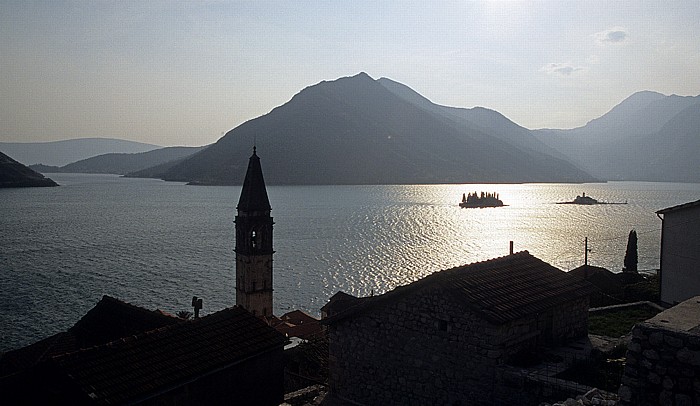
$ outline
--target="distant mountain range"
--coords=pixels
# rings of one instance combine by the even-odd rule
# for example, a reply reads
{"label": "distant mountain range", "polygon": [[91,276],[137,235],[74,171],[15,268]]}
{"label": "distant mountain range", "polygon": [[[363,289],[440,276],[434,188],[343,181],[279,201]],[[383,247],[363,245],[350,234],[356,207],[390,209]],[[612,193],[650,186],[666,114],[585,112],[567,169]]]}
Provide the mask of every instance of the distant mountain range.
{"label": "distant mountain range", "polygon": [[374,80],[363,72],[355,76],[318,83],[299,92],[290,101],[267,114],[239,125],[211,146],[161,148],[154,145],[111,139],[85,139],[43,143],[0,143],[0,148],[11,148],[28,163],[43,162],[32,167],[41,172],[113,173],[136,177],[152,177],[195,184],[232,185],[242,183],[253,144],[257,144],[268,184],[400,184],[447,183],[589,182],[599,180],[627,180],[700,182],[700,97],[667,96],[651,91],[636,92],[604,115],[578,128],[567,130],[529,130],[514,123],[498,112],[480,107],[467,109],[437,105],[403,84],[384,78]]}
{"label": "distant mountain range", "polygon": [[645,91],[633,94],[604,115],[589,122],[585,126],[568,130],[537,130],[532,132],[538,139],[568,157],[573,162],[600,179],[611,180],[632,180],[700,183],[700,97],[665,96],[659,93]]}
{"label": "distant mountain range", "polygon": [[515,124],[497,112],[483,108],[459,109],[436,105],[404,85],[387,79],[374,80],[365,73],[318,84],[304,89],[285,104],[265,115],[249,121],[230,131],[216,143],[157,175],[166,180],[185,181],[197,184],[241,184],[254,143],[258,145],[258,154],[262,159],[266,182],[272,184],[400,184],[499,182],[586,182],[595,180],[592,176],[568,162],[560,153],[541,142],[526,129]]}
{"label": "distant mountain range", "polygon": [[13,159],[0,151],[0,188],[17,187],[35,187],[58,186],[53,180],[49,179]]}
{"label": "distant mountain range", "polygon": [[181,160],[207,147],[167,147],[146,152],[136,153],[114,153],[104,154],[78,161],[61,167],[42,165],[30,165],[31,168],[39,172],[46,173],[64,172],[69,173],[96,173],[117,174],[124,175],[138,172],[155,166],[167,168],[174,165]]}
{"label": "distant mountain range", "polygon": [[163,147],[155,145],[118,139],[106,138],[81,138],[51,142],[31,143],[20,142],[14,143],[0,142],[0,150],[17,160],[25,165],[43,164],[50,166],[61,166],[84,159],[107,153],[139,153],[153,150]]}

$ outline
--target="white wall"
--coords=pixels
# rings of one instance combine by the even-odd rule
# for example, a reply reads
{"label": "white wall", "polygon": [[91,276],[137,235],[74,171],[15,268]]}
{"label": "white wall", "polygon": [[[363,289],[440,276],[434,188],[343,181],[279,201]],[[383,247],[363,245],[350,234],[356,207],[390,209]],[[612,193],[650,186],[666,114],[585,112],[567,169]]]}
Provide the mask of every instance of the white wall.
{"label": "white wall", "polygon": [[671,304],[677,303],[700,294],[700,205],[663,214],[661,257],[661,301]]}

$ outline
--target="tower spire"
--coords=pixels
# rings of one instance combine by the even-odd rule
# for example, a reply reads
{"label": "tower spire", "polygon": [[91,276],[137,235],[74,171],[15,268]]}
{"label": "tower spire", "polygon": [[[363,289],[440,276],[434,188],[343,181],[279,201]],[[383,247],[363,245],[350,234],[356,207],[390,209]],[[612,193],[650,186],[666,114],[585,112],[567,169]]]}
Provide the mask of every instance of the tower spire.
{"label": "tower spire", "polygon": [[271,210],[259,158],[256,153],[256,147],[253,145],[253,153],[250,158],[237,208],[237,215],[235,219],[236,237],[236,304],[241,306],[257,316],[267,316],[272,315],[273,304],[272,299],[272,256],[274,252],[272,242],[273,219],[270,215]]}

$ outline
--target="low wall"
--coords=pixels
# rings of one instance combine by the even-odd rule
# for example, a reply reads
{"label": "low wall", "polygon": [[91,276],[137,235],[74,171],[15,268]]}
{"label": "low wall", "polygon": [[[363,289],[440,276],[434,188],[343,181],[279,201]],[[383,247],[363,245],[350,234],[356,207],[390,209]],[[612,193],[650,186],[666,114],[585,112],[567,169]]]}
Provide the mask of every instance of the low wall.
{"label": "low wall", "polygon": [[700,332],[697,328],[686,331],[675,329],[671,321],[669,327],[660,326],[658,322],[665,322],[662,312],[653,324],[648,321],[635,326],[628,348],[625,371],[619,391],[620,405],[638,406],[653,405],[700,405]]}

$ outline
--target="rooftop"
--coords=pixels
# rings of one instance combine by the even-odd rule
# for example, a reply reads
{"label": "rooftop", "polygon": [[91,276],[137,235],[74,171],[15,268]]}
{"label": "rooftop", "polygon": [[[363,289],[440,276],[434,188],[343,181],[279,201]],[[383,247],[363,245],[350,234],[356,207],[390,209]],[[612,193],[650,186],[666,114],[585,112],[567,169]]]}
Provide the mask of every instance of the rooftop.
{"label": "rooftop", "polygon": [[335,322],[393,301],[422,289],[435,288],[453,294],[468,307],[493,324],[501,324],[518,319],[530,314],[546,310],[576,298],[588,295],[595,291],[595,287],[586,281],[580,280],[533,256],[526,251],[511,255],[440,271],[405,286],[399,287],[385,294],[358,299],[346,309],[327,318],[324,322],[331,324]]}
{"label": "rooftop", "polygon": [[657,211],[656,213],[659,214],[664,214],[680,210],[688,209],[688,208],[700,206],[700,200],[696,200],[696,201],[686,203],[666,208]]}
{"label": "rooftop", "polygon": [[277,348],[282,348],[286,342],[285,337],[242,308],[236,306],[199,319],[178,323],[133,336],[122,338],[106,344],[55,357],[51,360],[57,370],[70,377],[76,386],[98,403],[109,404],[119,404],[147,398],[155,392],[176,387],[193,379],[242,361],[252,356]]}
{"label": "rooftop", "polygon": [[180,322],[178,318],[167,316],[157,311],[151,311],[119,300],[106,295],[72,327],[67,331],[56,334],[25,347],[10,351],[0,357],[0,377],[12,374],[31,367],[54,356],[76,351],[80,349],[106,343],[122,337],[129,336]]}

